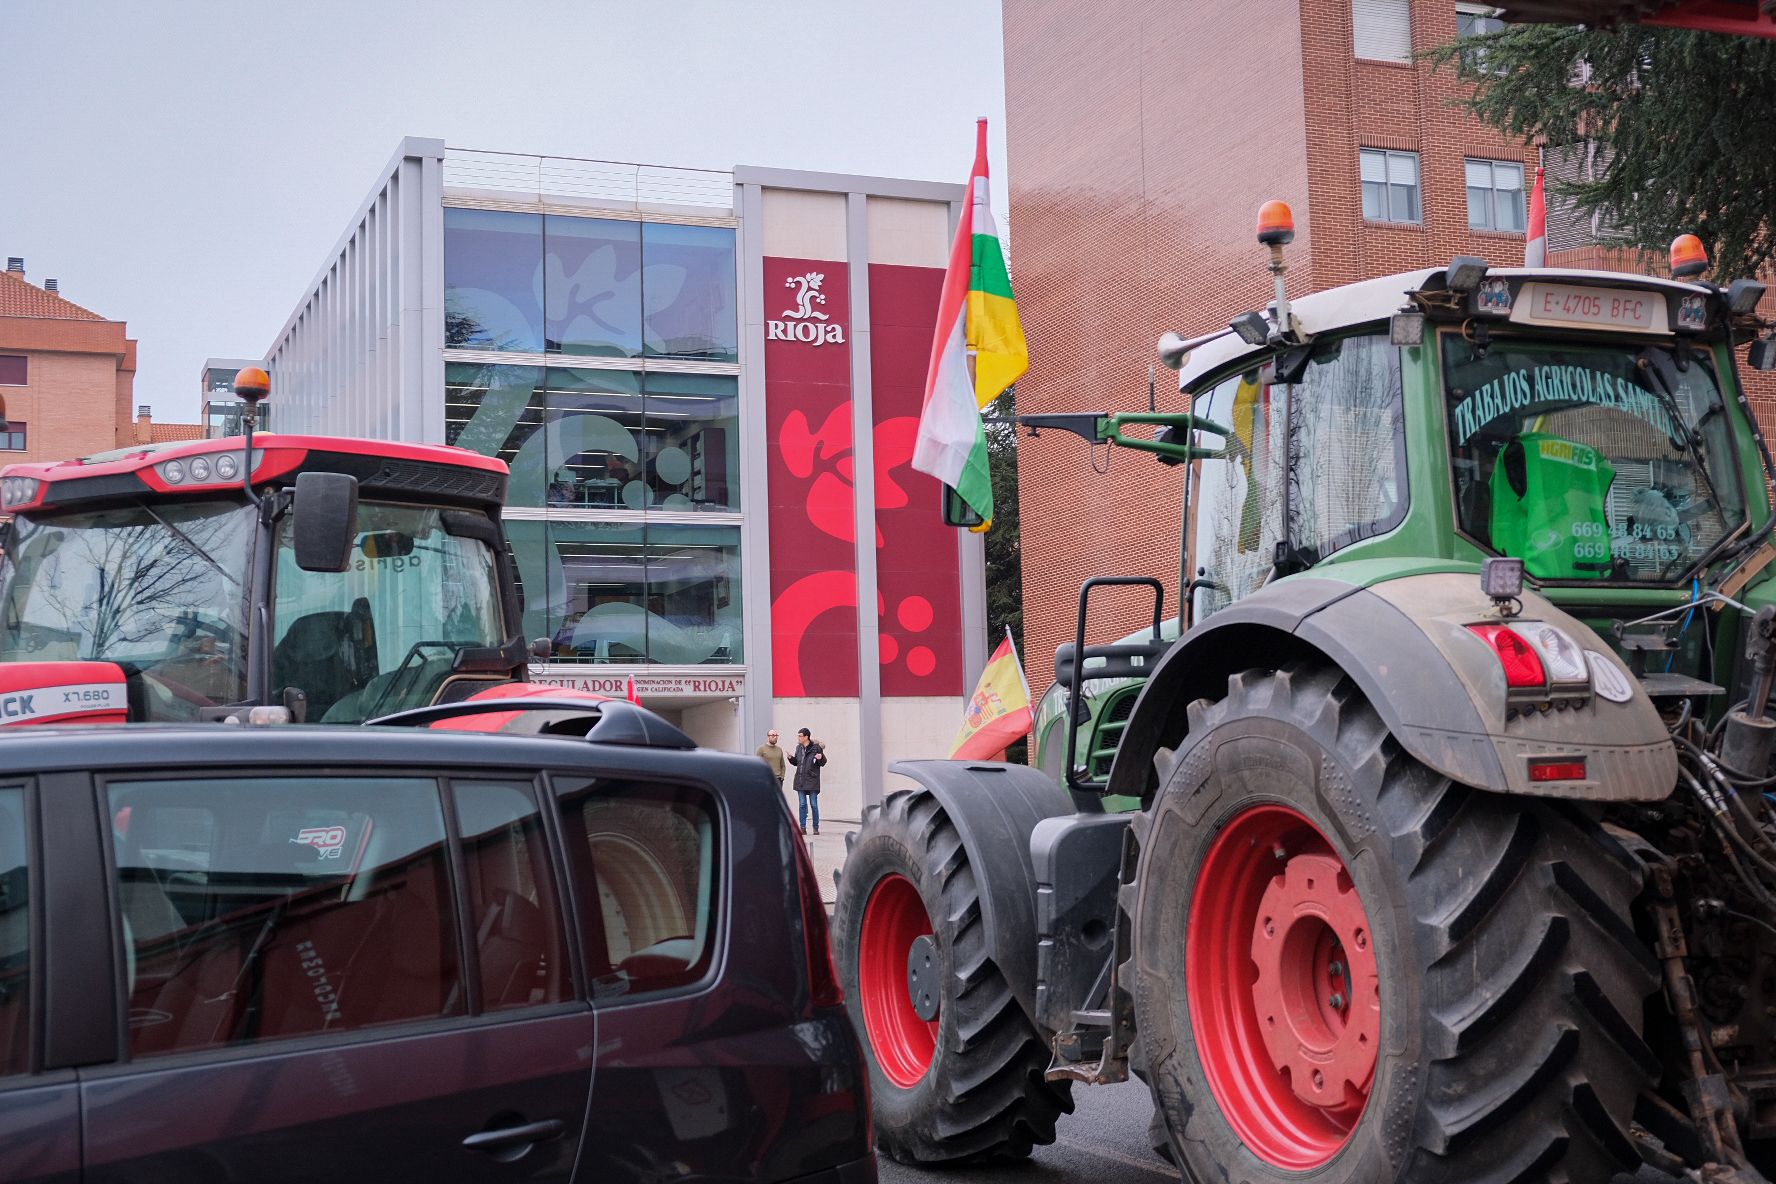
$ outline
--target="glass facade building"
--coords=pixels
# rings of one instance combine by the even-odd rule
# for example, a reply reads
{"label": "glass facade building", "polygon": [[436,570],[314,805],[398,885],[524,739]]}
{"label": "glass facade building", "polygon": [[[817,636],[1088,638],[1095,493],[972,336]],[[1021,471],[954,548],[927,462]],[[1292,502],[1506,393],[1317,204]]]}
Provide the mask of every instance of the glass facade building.
{"label": "glass facade building", "polygon": [[512,473],[504,519],[523,599],[524,634],[553,644],[531,679],[621,695],[632,677],[642,700],[704,744],[750,752],[771,726],[788,738],[805,725],[843,757],[827,769],[827,813],[845,819],[882,794],[892,759],[946,755],[964,694],[986,657],[981,540],[940,527],[935,485],[910,469],[911,442],[959,186],[747,168],[721,172],[447,149],[438,141],[408,139],[395,154],[267,354],[278,429],[445,443],[504,460]]}
{"label": "glass facade building", "polygon": [[738,481],[739,321],[737,302],[737,230],[730,226],[449,205],[443,215],[444,442],[504,459],[511,469],[508,525],[525,597],[526,632],[553,640],[557,664],[744,665],[741,560],[743,515]]}

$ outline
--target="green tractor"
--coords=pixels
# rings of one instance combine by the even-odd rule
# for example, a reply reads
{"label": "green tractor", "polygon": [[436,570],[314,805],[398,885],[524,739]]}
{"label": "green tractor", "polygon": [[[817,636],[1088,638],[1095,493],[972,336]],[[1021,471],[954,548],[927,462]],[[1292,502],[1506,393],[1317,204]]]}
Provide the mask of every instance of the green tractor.
{"label": "green tractor", "polygon": [[[868,810],[840,876],[833,938],[847,996],[868,1053],[877,1140],[898,1161],[932,1165],[1018,1157],[1053,1138],[1076,1085],[1144,1078],[1155,1102],[1154,1144],[1193,1181],[1453,1181],[1761,1180],[1776,1151],[1776,718],[1769,713],[1776,629],[1771,464],[1734,363],[1742,344],[1756,369],[1776,369],[1776,344],[1755,314],[1763,286],[1599,272],[1491,267],[1475,257],[1288,300],[1281,285],[1286,224],[1260,221],[1278,286],[1275,303],[1190,342],[1168,333],[1159,355],[1180,372],[1181,411],[1024,418],[1158,456],[1184,501],[1183,605],[1171,620],[1157,580],[1096,578],[1082,590],[1075,642],[1061,647],[1032,744],[1038,766],[930,761],[895,766],[918,786]],[[1152,627],[1109,644],[1087,644],[1087,607],[1108,586],[1152,596]]]}

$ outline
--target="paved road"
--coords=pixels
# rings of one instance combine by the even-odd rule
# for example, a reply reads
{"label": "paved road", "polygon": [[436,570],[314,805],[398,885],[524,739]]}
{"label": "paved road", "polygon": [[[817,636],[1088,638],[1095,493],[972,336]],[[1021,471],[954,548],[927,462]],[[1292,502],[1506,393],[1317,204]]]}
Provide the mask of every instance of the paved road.
{"label": "paved road", "polygon": [[1178,1181],[1177,1173],[1151,1153],[1146,1141],[1151,1108],[1147,1087],[1136,1079],[1119,1085],[1096,1087],[1075,1086],[1076,1113],[1062,1118],[1054,1145],[1037,1148],[1028,1163],[953,1171],[923,1171],[882,1158],[879,1167],[882,1184],[1105,1184],[1163,1184]]}

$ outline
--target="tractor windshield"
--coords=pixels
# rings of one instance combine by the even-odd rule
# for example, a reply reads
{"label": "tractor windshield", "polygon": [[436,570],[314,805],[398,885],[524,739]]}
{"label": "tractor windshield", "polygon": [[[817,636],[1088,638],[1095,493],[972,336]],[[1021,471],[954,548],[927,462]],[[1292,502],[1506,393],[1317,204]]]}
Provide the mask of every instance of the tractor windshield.
{"label": "tractor windshield", "polygon": [[297,687],[306,693],[310,722],[351,723],[432,702],[462,649],[498,646],[505,640],[493,550],[476,532],[452,533],[453,514],[464,519],[475,516],[425,507],[361,502],[357,535],[345,573],[303,571],[296,563],[291,524],[282,525],[277,546],[272,688]]}
{"label": "tractor windshield", "polygon": [[1661,346],[1504,340],[1481,346],[1445,333],[1442,345],[1457,511],[1461,531],[1487,549],[1524,559],[1526,573],[1541,580],[1662,583],[1684,578],[1745,520],[1745,503],[1733,456],[1730,429],[1716,373],[1708,356]]}
{"label": "tractor windshield", "polygon": [[246,576],[253,518],[239,501],[208,501],[17,517],[0,568],[0,662],[94,660],[119,663],[129,678],[136,715],[151,720],[192,720],[204,706],[242,701],[246,694]]}

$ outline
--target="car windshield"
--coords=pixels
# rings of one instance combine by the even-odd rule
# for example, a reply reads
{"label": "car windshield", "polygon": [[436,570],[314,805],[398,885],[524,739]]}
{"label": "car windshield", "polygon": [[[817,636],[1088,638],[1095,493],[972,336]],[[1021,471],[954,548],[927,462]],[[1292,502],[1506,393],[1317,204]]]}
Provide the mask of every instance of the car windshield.
{"label": "car windshield", "polygon": [[246,696],[246,576],[253,517],[238,501],[208,501],[123,507],[75,513],[20,516],[14,521],[0,565],[0,662],[96,660],[121,664],[132,686],[133,715],[152,720],[196,720],[202,707],[242,701]]}
{"label": "car windshield", "polygon": [[349,723],[431,703],[463,648],[497,646],[504,640],[493,551],[483,539],[449,529],[472,515],[422,507],[366,502],[359,506],[358,532],[344,573],[304,571],[296,564],[292,524],[287,520],[280,529],[277,553],[272,666],[273,691],[293,686],[305,692],[310,722]]}
{"label": "car windshield", "polygon": [[1463,532],[1490,550],[1522,558],[1529,576],[1554,581],[1669,582],[1685,577],[1744,521],[1746,506],[1734,463],[1729,424],[1714,367],[1707,356],[1660,346],[1495,340],[1483,346],[1446,333],[1442,345],[1458,521]]}

